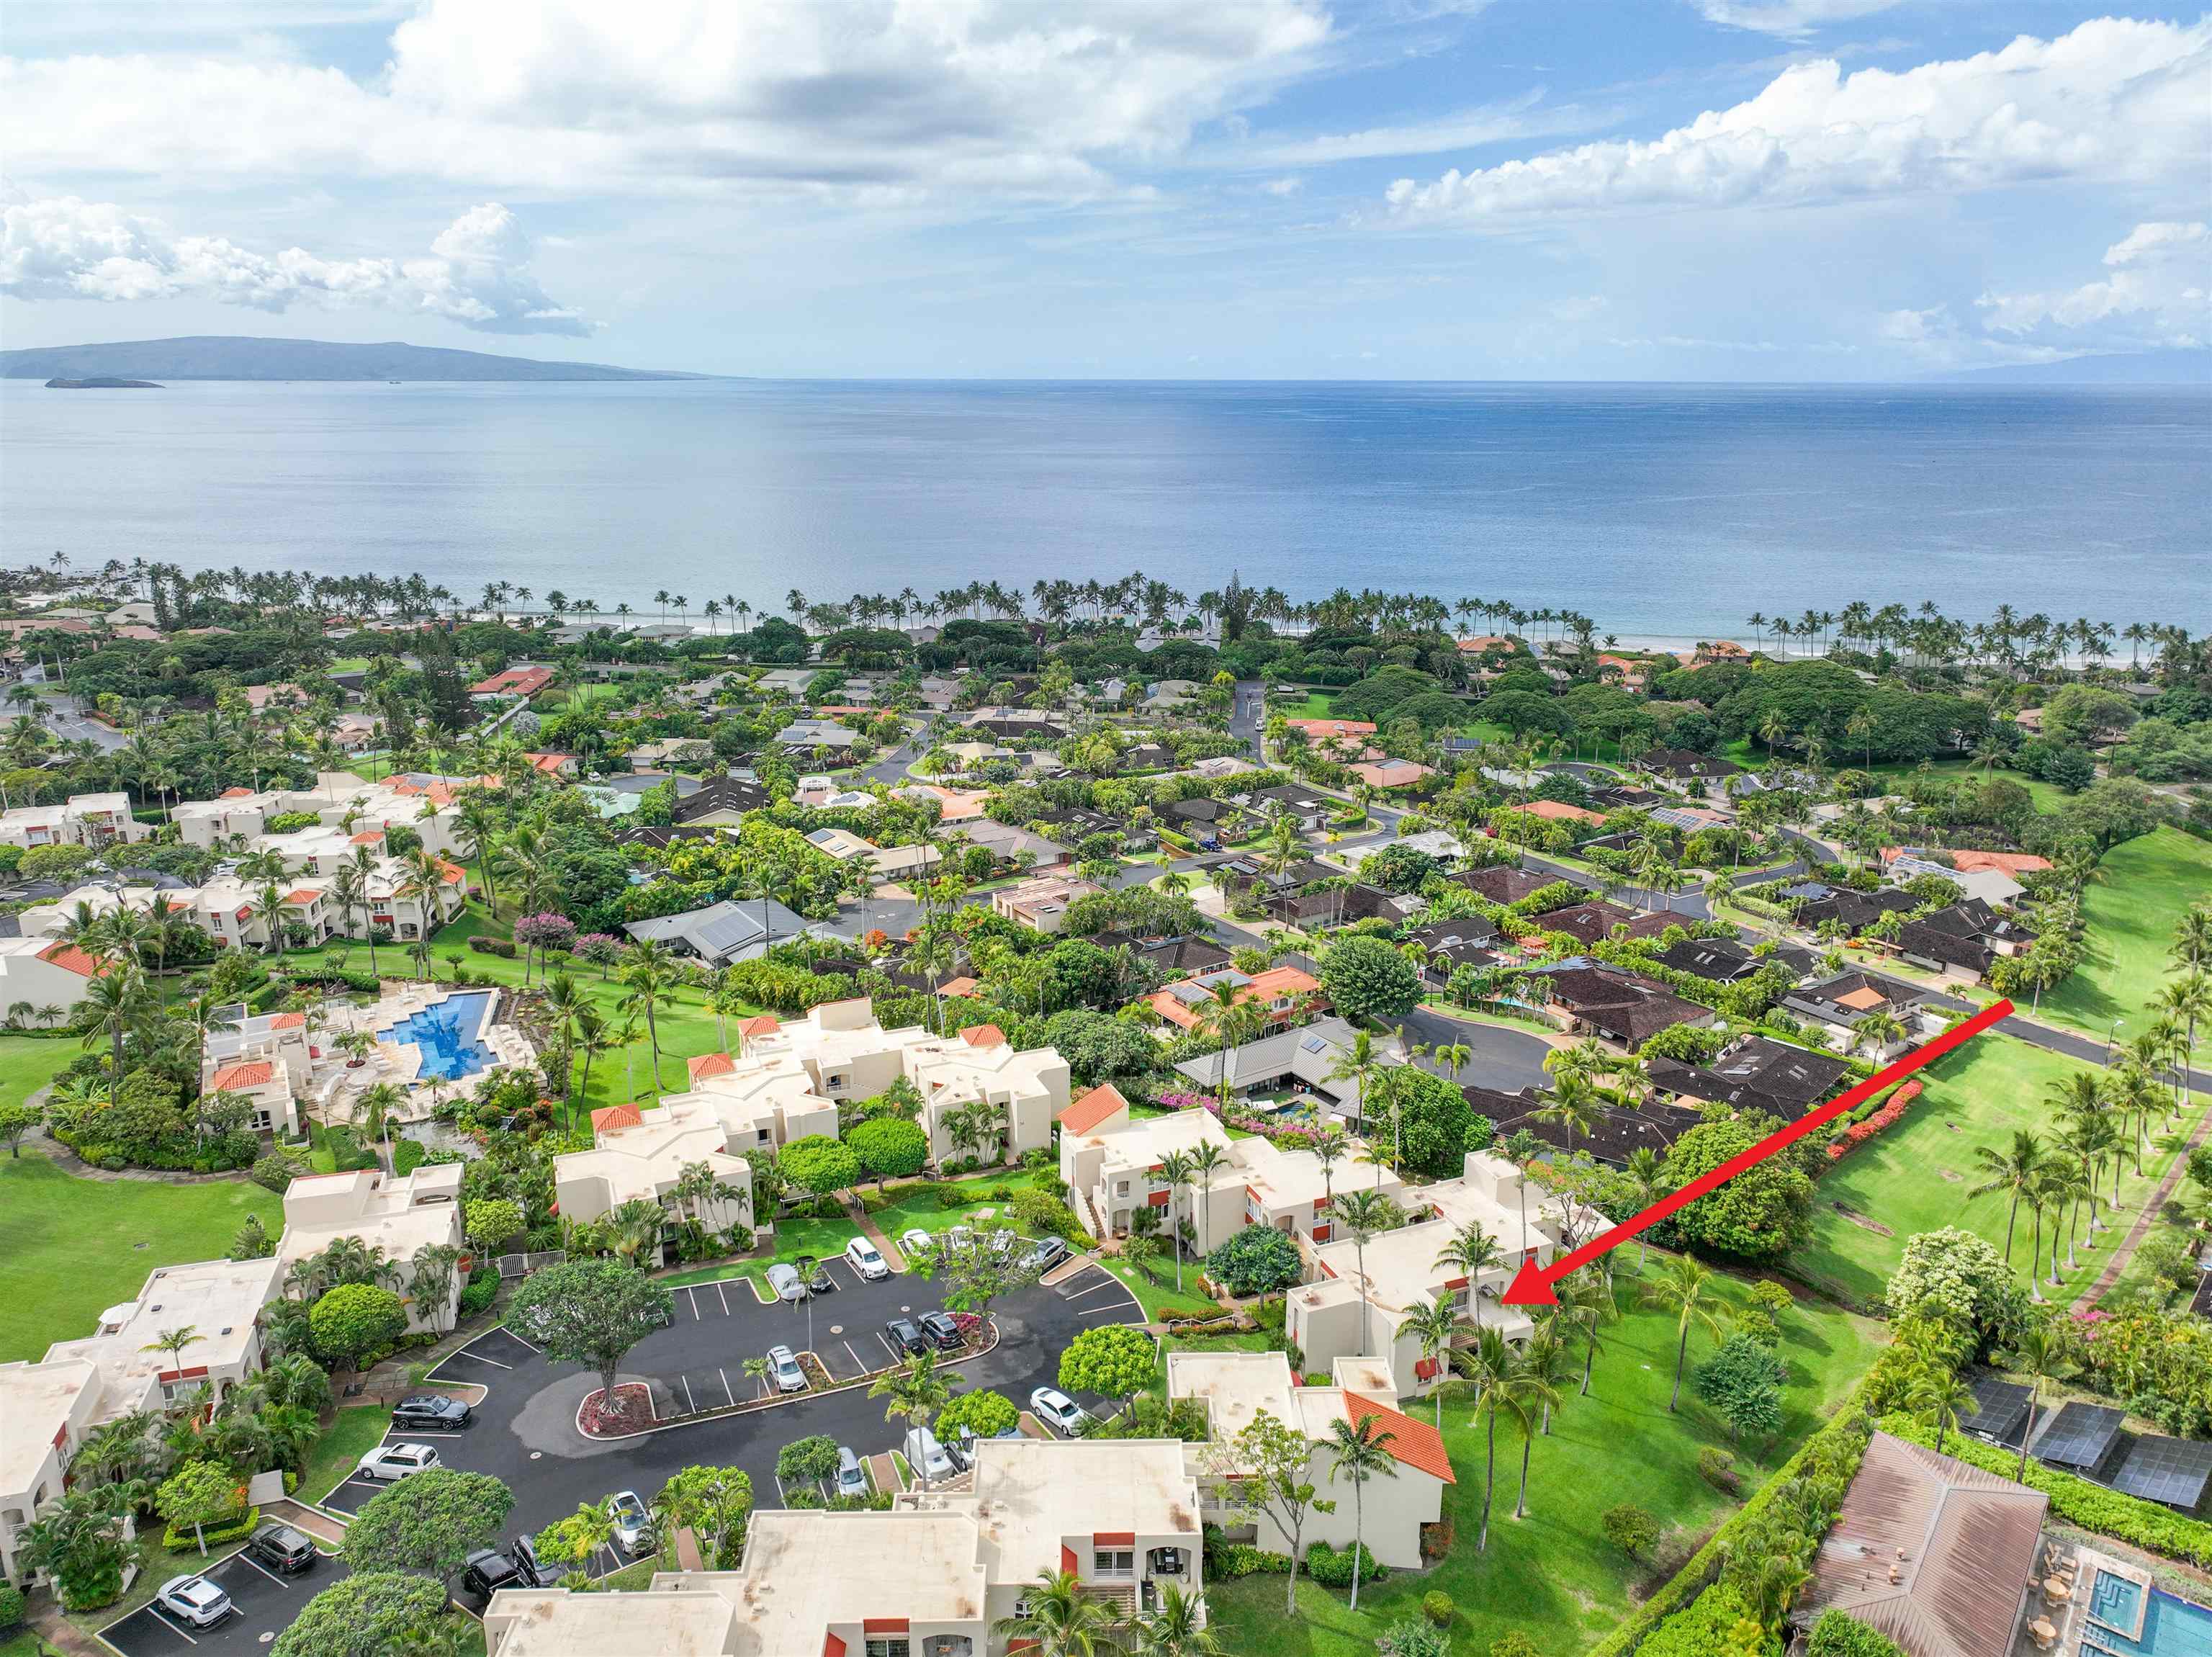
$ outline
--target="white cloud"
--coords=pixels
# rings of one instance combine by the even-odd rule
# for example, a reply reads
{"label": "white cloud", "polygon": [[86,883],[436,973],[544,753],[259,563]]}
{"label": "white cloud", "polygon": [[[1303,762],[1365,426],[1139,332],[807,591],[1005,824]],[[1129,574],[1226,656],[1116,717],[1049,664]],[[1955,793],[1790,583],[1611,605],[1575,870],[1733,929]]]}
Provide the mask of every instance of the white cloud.
{"label": "white cloud", "polygon": [[2107,349],[2202,347],[2212,339],[2212,235],[2204,222],[2155,222],[2140,224],[2106,251],[2102,260],[2112,274],[2073,289],[2047,293],[1985,293],[1978,301],[1986,330],[2014,338],[2026,338]]}
{"label": "white cloud", "polygon": [[173,236],[156,221],[129,213],[119,206],[67,197],[10,204],[0,211],[0,292],[25,300],[69,298],[118,302],[195,297],[278,313],[299,302],[331,307],[357,304],[392,307],[493,333],[586,335],[592,328],[577,313],[552,301],[530,272],[530,247],[514,214],[495,202],[471,208],[436,238],[427,258],[327,259],[296,247],[264,255],[216,236]]}
{"label": "white cloud", "polygon": [[1617,114],[1565,106],[1540,109],[1540,89],[1508,103],[1464,110],[1426,122],[1297,138],[1266,140],[1246,150],[1218,157],[1225,163],[1263,169],[1324,165],[1346,161],[1430,154],[1474,148],[1518,139],[1536,139],[1598,129],[1618,119]]}
{"label": "white cloud", "polygon": [[1692,0],[1700,12],[1710,21],[1734,27],[1790,37],[1801,37],[1825,24],[1850,21],[1890,9],[1901,0]]}
{"label": "white cloud", "polygon": [[1259,187],[1267,194],[1279,198],[1286,198],[1297,192],[1303,186],[1304,180],[1297,175],[1287,175],[1263,181]]}
{"label": "white cloud", "polygon": [[2072,178],[2201,185],[2203,155],[2212,144],[2212,102],[2204,94],[2212,69],[2212,19],[2189,27],[2105,18],[2047,41],[2023,35],[1999,51],[1895,72],[1868,69],[1845,77],[1833,60],[1791,66],[1749,101],[1700,117],[1652,142],[1608,140],[1423,182],[1401,179],[1386,193],[1391,210],[1407,220],[1494,221],[1543,215],[1793,203],[1980,188],[2035,180]]}
{"label": "white cloud", "polygon": [[1110,186],[1105,167],[1174,155],[1198,126],[1257,100],[1303,68],[1330,34],[1321,0],[1248,0],[1222,7],[1128,6],[1114,0],[1070,0],[1047,11],[1021,0],[679,1],[617,8],[589,0],[431,0],[392,34],[388,68],[373,82],[298,62],[144,54],[0,61],[0,93],[11,168],[18,176],[120,173],[181,179],[424,178],[501,187],[678,191],[735,186],[912,192],[939,189],[1076,196]]}

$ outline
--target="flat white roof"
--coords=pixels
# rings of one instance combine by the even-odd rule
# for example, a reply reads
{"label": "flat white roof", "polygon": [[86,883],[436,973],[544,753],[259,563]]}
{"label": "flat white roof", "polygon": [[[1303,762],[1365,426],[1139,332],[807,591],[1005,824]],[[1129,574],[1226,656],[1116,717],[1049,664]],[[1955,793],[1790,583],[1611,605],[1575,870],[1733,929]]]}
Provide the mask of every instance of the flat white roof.
{"label": "flat white roof", "polygon": [[1116,1440],[1075,1441],[992,1440],[978,1443],[972,1481],[974,1510],[993,1555],[992,1581],[1007,1583],[1032,1583],[1042,1572],[1058,1572],[1063,1538],[1101,1532],[1134,1532],[1138,1537],[1200,1536],[1200,1524],[1195,1485],[1185,1465],[1184,1447],[1179,1441]]}
{"label": "flat white roof", "polygon": [[[49,1362],[79,1357],[97,1364],[118,1396],[137,1397],[151,1380],[171,1368],[220,1369],[241,1364],[256,1338],[256,1314],[272,1296],[282,1264],[275,1257],[242,1262],[210,1261],[161,1267],[154,1271],[115,1331],[52,1345],[46,1356]],[[200,1337],[175,1357],[142,1349],[162,1331],[190,1325]]]}
{"label": "flat white roof", "polygon": [[97,1369],[90,1361],[80,1358],[56,1362],[0,1365],[0,1497],[27,1497],[54,1441],[87,1387],[97,1385]]}
{"label": "flat white roof", "polygon": [[799,1510],[756,1512],[749,1524],[743,1571],[715,1574],[718,1592],[734,1593],[739,1616],[732,1651],[741,1657],[785,1657],[821,1652],[825,1628],[875,1618],[906,1617],[919,1629],[931,1624],[971,1623],[984,1617],[988,1582],[979,1553],[977,1524],[967,1513],[904,1511],[840,1514]]}
{"label": "flat white roof", "polygon": [[491,1657],[720,1657],[730,1650],[729,1635],[736,1613],[729,1600],[714,1592],[674,1588],[639,1593],[573,1594],[565,1590],[505,1590],[495,1595],[486,1611],[487,1628],[492,1632]]}

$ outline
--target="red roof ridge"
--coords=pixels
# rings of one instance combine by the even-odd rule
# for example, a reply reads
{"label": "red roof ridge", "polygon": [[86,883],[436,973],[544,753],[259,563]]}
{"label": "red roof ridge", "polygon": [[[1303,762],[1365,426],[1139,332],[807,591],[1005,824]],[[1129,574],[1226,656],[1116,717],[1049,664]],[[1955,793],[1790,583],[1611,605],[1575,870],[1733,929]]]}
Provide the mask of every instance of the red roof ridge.
{"label": "red roof ridge", "polygon": [[1079,1134],[1086,1133],[1117,1112],[1127,1108],[1127,1101],[1111,1083],[1099,1085],[1073,1102],[1060,1113],[1057,1120],[1064,1130]]}
{"label": "red roof ridge", "polygon": [[590,1115],[594,1133],[641,1125],[641,1114],[637,1106],[632,1103],[594,1109]]}
{"label": "red roof ridge", "polygon": [[1345,1388],[1341,1392],[1347,1416],[1355,1429],[1364,1420],[1375,1418],[1389,1435],[1382,1446],[1397,1461],[1437,1477],[1447,1484],[1456,1482],[1441,1435],[1435,1428],[1379,1401]]}
{"label": "red roof ridge", "polygon": [[88,978],[100,975],[106,971],[106,964],[69,941],[59,941],[38,952],[38,959],[81,976]]}
{"label": "red roof ridge", "polygon": [[210,1078],[208,1085],[210,1090],[218,1092],[263,1086],[272,1081],[275,1074],[273,1063],[264,1059],[237,1063],[217,1070]]}
{"label": "red roof ridge", "polygon": [[1007,1044],[1003,1030],[994,1022],[964,1027],[960,1033],[961,1039],[969,1045],[981,1048],[994,1047]]}
{"label": "red roof ridge", "polygon": [[735,1067],[734,1061],[727,1052],[714,1052],[691,1057],[686,1060],[690,1077],[695,1082],[708,1077],[733,1073]]}

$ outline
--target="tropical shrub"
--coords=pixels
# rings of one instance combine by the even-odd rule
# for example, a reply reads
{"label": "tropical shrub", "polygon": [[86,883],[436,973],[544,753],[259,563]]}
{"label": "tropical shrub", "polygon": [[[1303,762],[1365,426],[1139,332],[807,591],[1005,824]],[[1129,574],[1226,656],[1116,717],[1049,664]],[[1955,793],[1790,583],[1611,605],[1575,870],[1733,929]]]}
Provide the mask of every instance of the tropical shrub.
{"label": "tropical shrub", "polygon": [[328,1368],[351,1368],[367,1354],[389,1349],[406,1330],[407,1314],[399,1296],[387,1288],[368,1283],[345,1283],[328,1290],[315,1301],[309,1311],[309,1334],[319,1360]]}
{"label": "tropical shrub", "polygon": [[1238,1296],[1278,1294],[1297,1284],[1303,1276],[1303,1264],[1296,1241],[1273,1227],[1247,1226],[1215,1247],[1205,1260],[1206,1275],[1215,1283]]}
{"label": "tropical shrub", "polygon": [[2019,1326],[2026,1309],[2026,1292],[1996,1247],[1979,1235],[1954,1227],[1915,1235],[1907,1241],[1899,1270],[1889,1279],[1885,1297],[1893,1319],[1929,1313],[1950,1319],[1974,1331],[1984,1341],[1997,1339]]}
{"label": "tropical shrub", "polygon": [[1905,1657],[1901,1650],[1884,1635],[1835,1608],[1824,1612],[1810,1631],[1807,1657]]}
{"label": "tropical shrub", "polygon": [[[1309,1546],[1304,1560],[1308,1576],[1323,1587],[1347,1588],[1351,1586],[1355,1568],[1354,1550],[1337,1550],[1326,1542],[1318,1540]],[[1362,1543],[1358,1548],[1356,1564],[1362,1581],[1374,1581],[1387,1575],[1386,1569],[1376,1562]]]}
{"label": "tropical shrub", "polygon": [[1442,1589],[1433,1589],[1423,1594],[1421,1604],[1423,1616],[1430,1623],[1438,1627],[1449,1627],[1456,1617],[1456,1606],[1451,1596]]}

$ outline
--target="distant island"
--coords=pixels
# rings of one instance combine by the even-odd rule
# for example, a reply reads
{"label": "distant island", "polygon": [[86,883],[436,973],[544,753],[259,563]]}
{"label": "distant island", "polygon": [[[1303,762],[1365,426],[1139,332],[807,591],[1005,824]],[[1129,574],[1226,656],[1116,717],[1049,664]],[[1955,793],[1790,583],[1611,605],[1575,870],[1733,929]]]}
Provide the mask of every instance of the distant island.
{"label": "distant island", "polygon": [[102,376],[79,379],[54,378],[46,381],[46,389],[155,389],[163,388],[156,381]]}
{"label": "distant island", "polygon": [[107,387],[161,381],[649,381],[714,378],[681,372],[634,369],[603,364],[544,361],[391,342],[359,344],[250,337],[203,336],[0,350],[0,378],[46,380],[60,388]]}
{"label": "distant island", "polygon": [[2202,387],[2212,384],[2212,351],[2202,349],[2168,349],[2136,352],[2091,353],[2046,362],[2008,364],[1949,373],[1938,377],[1954,383],[2005,384],[2051,386],[2191,385]]}

